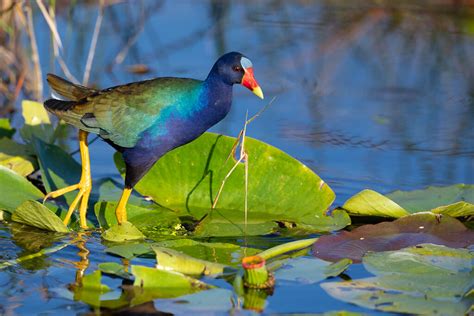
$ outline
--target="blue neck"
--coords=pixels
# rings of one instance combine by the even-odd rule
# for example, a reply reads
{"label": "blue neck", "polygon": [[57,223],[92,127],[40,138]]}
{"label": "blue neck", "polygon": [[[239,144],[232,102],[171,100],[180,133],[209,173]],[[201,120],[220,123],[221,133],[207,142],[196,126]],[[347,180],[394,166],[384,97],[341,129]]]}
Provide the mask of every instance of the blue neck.
{"label": "blue neck", "polygon": [[206,128],[207,129],[218,123],[220,121],[227,115],[230,110],[232,103],[232,84],[225,83],[217,72],[217,70],[213,68],[206,79],[203,83],[203,89],[201,97],[201,104],[204,105],[200,114],[200,118],[205,118],[206,123],[209,124]]}

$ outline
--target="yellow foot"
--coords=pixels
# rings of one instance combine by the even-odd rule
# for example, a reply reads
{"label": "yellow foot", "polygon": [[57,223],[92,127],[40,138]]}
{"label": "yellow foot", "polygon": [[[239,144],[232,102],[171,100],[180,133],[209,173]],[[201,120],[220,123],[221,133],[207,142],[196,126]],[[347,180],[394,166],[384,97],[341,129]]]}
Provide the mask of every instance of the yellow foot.
{"label": "yellow foot", "polygon": [[49,193],[44,197],[43,203],[49,199],[53,199],[75,190],[79,190],[77,195],[69,207],[67,214],[63,221],[65,225],[69,224],[72,214],[80,202],[79,208],[80,222],[81,228],[87,229],[86,215],[87,211],[88,202],[90,194],[92,187],[90,181],[82,181],[78,184],[74,185],[61,189]]}
{"label": "yellow foot", "polygon": [[82,165],[82,172],[79,184],[74,185],[48,193],[44,198],[43,203],[50,198],[56,198],[72,191],[79,190],[78,194],[71,204],[64,220],[64,224],[68,225],[73,212],[79,203],[80,202],[79,210],[80,218],[80,224],[82,228],[87,229],[86,215],[89,197],[92,187],[90,168],[90,162],[87,138],[88,133],[81,130],[79,132],[79,141]]}

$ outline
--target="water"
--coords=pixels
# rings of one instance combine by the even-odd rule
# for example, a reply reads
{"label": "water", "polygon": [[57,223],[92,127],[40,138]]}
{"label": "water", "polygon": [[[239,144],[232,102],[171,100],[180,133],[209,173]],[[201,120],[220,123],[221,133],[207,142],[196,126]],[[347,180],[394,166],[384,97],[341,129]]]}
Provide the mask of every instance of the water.
{"label": "water", "polygon": [[[233,108],[226,119],[214,127],[212,131],[235,136],[242,127],[246,112],[255,113],[272,98],[276,97],[271,107],[249,127],[248,135],[276,146],[305,163],[325,180],[336,193],[336,205],[341,205],[350,196],[367,187],[385,193],[398,189],[411,190],[428,186],[474,182],[474,26],[474,8],[452,5],[450,1],[384,3],[329,1],[134,1],[106,6],[90,78],[90,85],[105,87],[158,76],[174,76],[205,78],[214,61],[224,52],[235,50],[242,52],[253,61],[256,76],[267,98],[263,102],[244,88],[235,86]],[[48,268],[36,270],[35,266],[16,266],[0,273],[1,299],[4,313],[57,312],[75,314],[89,311],[87,306],[64,297],[65,285],[73,281],[78,249],[71,245],[67,251],[32,261],[47,264]],[[98,11],[98,5],[79,2],[73,6],[58,4],[57,20],[64,47],[63,56],[72,74],[81,80]],[[327,310],[346,309],[371,313],[367,310],[339,302],[329,297],[317,286],[302,286],[297,288],[279,287],[268,301],[267,312],[321,312]],[[47,25],[38,9],[34,5],[34,20],[43,74],[51,72],[63,75],[57,63],[53,63],[51,41]],[[93,178],[111,176],[120,180],[112,161],[113,150],[102,141],[91,144]],[[25,245],[10,238],[12,228],[2,225],[0,243],[2,257],[14,257],[24,250]],[[95,236],[87,243],[91,252],[89,271],[93,271],[100,262],[114,260],[104,254],[99,237]],[[141,75],[128,72],[129,66],[144,63],[151,71]],[[367,274],[359,265],[347,271],[351,277]]]}

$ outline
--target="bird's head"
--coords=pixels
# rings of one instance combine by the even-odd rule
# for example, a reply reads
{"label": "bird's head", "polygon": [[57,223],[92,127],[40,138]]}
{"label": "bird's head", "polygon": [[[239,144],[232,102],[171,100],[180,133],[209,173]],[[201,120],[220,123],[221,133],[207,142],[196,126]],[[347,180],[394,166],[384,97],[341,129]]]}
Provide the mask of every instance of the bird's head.
{"label": "bird's head", "polygon": [[254,76],[253,67],[252,62],[246,57],[240,53],[236,52],[230,52],[220,57],[215,64],[212,71],[216,71],[225,83],[230,84],[241,84],[250,90],[256,95],[262,99],[264,98],[263,93]]}

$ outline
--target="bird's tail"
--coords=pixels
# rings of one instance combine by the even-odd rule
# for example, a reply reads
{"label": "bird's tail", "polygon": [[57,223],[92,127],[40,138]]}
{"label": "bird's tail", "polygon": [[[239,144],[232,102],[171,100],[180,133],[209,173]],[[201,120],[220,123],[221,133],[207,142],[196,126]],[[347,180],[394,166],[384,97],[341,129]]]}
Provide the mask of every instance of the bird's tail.
{"label": "bird's tail", "polygon": [[50,86],[55,92],[71,101],[79,101],[97,92],[97,90],[93,89],[77,84],[75,84],[53,74],[47,74],[47,81]]}
{"label": "bird's tail", "polygon": [[69,100],[62,100],[54,98],[49,99],[44,102],[44,105],[47,110],[66,122],[82,130],[94,133],[99,133],[100,129],[94,126],[85,123],[92,120],[87,115],[89,110],[87,100],[88,97],[98,92],[97,90],[89,88],[76,84],[70,82],[62,78],[52,74],[47,74],[47,80],[52,89],[61,96],[66,98]]}

